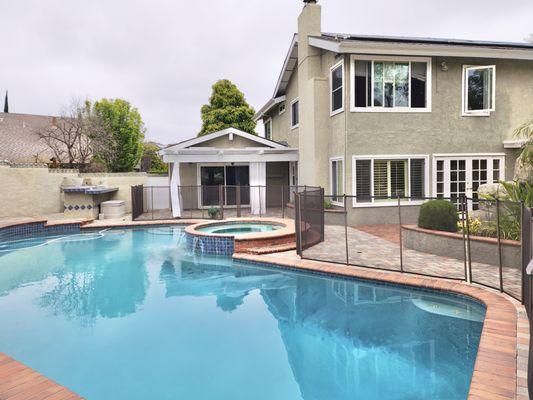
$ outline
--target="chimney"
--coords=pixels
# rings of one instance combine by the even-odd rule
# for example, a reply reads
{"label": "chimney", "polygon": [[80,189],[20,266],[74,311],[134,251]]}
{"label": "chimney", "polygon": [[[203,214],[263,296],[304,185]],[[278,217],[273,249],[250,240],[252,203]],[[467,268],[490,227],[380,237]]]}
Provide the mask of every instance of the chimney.
{"label": "chimney", "polygon": [[299,114],[300,114],[298,131],[300,160],[298,164],[298,175],[299,183],[303,185],[318,185],[326,187],[327,183],[324,179],[322,171],[327,171],[327,153],[323,151],[328,145],[324,141],[327,132],[328,110],[323,100],[328,98],[328,79],[323,75],[322,66],[322,50],[309,45],[309,36],[321,36],[321,7],[315,0],[305,0],[305,5],[298,18],[298,80]]}

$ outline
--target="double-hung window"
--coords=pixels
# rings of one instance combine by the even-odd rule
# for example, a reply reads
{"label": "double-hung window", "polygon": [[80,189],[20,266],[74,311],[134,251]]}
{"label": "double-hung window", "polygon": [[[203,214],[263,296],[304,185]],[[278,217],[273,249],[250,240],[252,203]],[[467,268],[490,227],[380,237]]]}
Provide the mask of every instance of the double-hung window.
{"label": "double-hung window", "polygon": [[427,189],[428,160],[426,156],[390,157],[378,157],[354,156],[353,163],[353,185],[356,197],[353,204],[368,203],[384,204],[388,202],[393,203],[399,198],[407,198],[411,201],[423,200],[426,195]]}
{"label": "double-hung window", "polygon": [[333,204],[343,205],[344,185],[344,157],[336,157],[330,159],[330,182],[331,200]]}
{"label": "double-hung window", "polygon": [[495,111],[495,91],[496,67],[493,65],[489,66],[463,66],[463,93],[462,97],[463,109],[463,115],[484,116],[490,115],[490,112]]}
{"label": "double-hung window", "polygon": [[265,138],[271,140],[272,138],[272,120],[271,118],[265,121],[264,126]]}
{"label": "double-hung window", "polygon": [[294,129],[298,127],[299,125],[299,99],[296,99],[291,102],[291,128]]}
{"label": "double-hung window", "polygon": [[363,56],[352,56],[352,72],[351,105],[352,111],[397,112],[425,112],[431,110],[431,58],[409,58],[383,57],[374,59]]}
{"label": "double-hung window", "polygon": [[342,60],[341,62],[332,67],[330,71],[330,114],[334,115],[343,111],[344,109],[344,65]]}

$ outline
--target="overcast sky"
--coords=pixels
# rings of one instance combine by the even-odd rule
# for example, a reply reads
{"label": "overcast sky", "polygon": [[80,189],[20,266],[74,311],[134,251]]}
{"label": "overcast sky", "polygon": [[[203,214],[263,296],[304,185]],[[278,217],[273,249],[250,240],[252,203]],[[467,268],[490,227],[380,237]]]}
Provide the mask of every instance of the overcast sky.
{"label": "overcast sky", "polygon": [[[296,30],[296,20],[304,2],[300,0],[149,0],[140,1],[132,0],[0,0],[0,36],[2,40],[0,62],[0,91],[9,90],[10,111],[20,113],[55,114],[74,97],[95,100],[102,97],[127,99],[139,109],[148,130],[147,138],[167,144],[197,135],[200,128],[200,108],[209,98],[212,83],[221,78],[230,78],[243,91],[249,103],[257,110],[270,98],[293,34]],[[357,0],[322,0],[323,14],[323,31],[368,34],[400,35],[521,41],[533,31],[533,0],[384,0],[373,2]]]}

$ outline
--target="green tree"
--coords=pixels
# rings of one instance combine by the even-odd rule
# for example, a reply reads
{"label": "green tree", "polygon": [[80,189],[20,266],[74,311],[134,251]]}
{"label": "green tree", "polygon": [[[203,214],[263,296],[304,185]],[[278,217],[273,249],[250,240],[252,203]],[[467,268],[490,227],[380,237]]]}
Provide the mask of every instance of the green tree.
{"label": "green tree", "polygon": [[97,154],[100,159],[106,164],[108,170],[114,172],[130,172],[138,163],[142,154],[145,129],[144,124],[137,109],[131,106],[128,101],[120,99],[102,99],[94,103],[93,112],[101,119],[112,136],[111,151],[106,152],[106,154]]}
{"label": "green tree", "polygon": [[143,150],[142,159],[146,158],[150,160],[149,173],[168,173],[168,166],[159,155],[158,152],[161,149],[158,145],[152,142],[145,142],[143,145]]}
{"label": "green tree", "polygon": [[212,87],[213,91],[208,104],[201,107],[202,128],[199,136],[204,135],[231,127],[256,135],[255,130],[256,124],[253,120],[254,110],[246,101],[243,93],[230,80],[224,79],[216,82]]}

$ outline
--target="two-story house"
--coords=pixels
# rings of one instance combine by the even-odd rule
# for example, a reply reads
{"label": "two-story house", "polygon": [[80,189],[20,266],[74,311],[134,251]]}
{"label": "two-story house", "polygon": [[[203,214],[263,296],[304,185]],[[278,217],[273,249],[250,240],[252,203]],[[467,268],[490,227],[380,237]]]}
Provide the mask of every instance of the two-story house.
{"label": "two-story house", "polygon": [[[420,38],[368,36],[321,32],[321,6],[314,1],[308,0],[298,19],[298,32],[293,38],[272,97],[258,112],[254,118],[263,121],[267,138],[298,149],[299,159],[291,178],[300,184],[323,186],[329,195],[351,194],[357,196],[348,206],[360,209],[358,221],[364,223],[366,215],[373,220],[390,218],[386,208],[397,202],[393,198],[399,195],[409,197],[413,205],[421,203],[416,197],[442,196],[456,198],[463,194],[476,199],[478,185],[513,178],[514,165],[521,145],[512,135],[514,129],[533,116],[533,44]],[[334,203],[341,204],[342,199],[333,197]]]}

